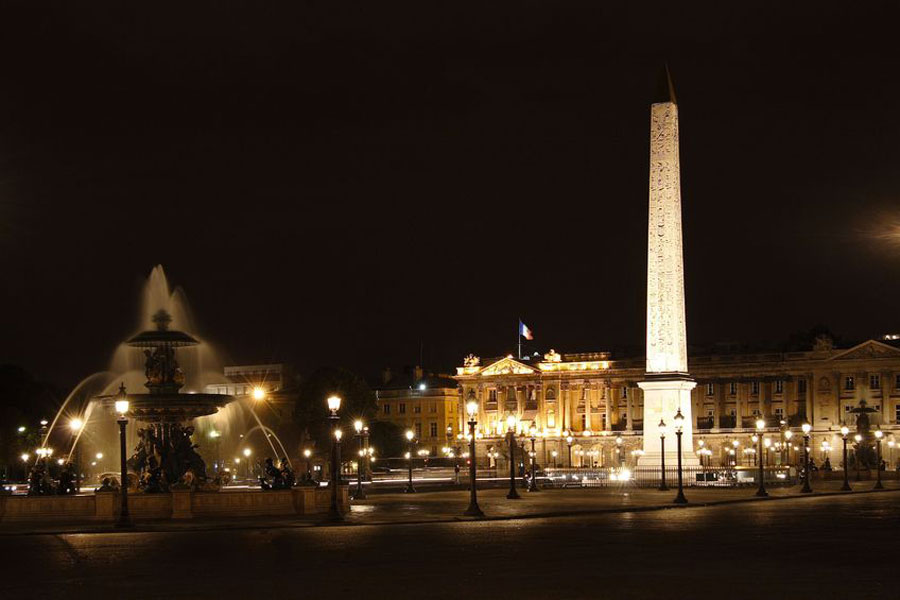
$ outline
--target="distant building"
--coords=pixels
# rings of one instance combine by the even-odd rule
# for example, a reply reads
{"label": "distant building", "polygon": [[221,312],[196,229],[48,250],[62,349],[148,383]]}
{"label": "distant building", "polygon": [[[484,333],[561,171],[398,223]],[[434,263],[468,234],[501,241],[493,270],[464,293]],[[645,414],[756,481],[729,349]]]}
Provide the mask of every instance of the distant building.
{"label": "distant building", "polygon": [[394,375],[389,368],[385,371],[381,384],[376,386],[377,406],[377,420],[393,423],[404,430],[410,429],[414,431],[419,446],[428,450],[432,456],[439,456],[442,448],[456,442],[456,436],[461,432],[458,420],[460,395],[458,383],[449,375],[426,374],[420,367],[415,367]]}
{"label": "distant building", "polygon": [[[269,364],[227,366],[223,369],[226,382],[210,384],[205,387],[205,393],[228,394],[240,399],[251,398],[256,400],[265,399],[268,406],[282,419],[291,419],[296,404],[297,394],[293,373],[286,365],[279,363]],[[253,395],[263,394],[258,398]]]}

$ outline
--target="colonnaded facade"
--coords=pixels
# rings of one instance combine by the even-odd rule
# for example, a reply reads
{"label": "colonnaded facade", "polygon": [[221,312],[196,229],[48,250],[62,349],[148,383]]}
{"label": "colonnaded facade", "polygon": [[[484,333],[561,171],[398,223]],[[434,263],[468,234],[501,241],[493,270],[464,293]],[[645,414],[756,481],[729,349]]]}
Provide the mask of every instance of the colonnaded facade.
{"label": "colonnaded facade", "polygon": [[[698,384],[691,392],[695,452],[703,448],[709,465],[752,462],[750,437],[760,416],[766,420],[767,434],[775,444],[786,444],[784,432],[790,430],[797,434],[791,443],[794,450],[800,450],[800,426],[807,421],[813,426],[810,448],[817,463],[828,457],[836,469],[841,462],[841,425],[846,424],[855,431],[857,413],[851,412],[865,402],[872,427],[880,426],[886,434],[884,457],[891,468],[896,465],[893,436],[896,431],[900,443],[900,351],[896,336],[870,340],[849,348],[834,348],[827,339],[818,339],[814,349],[800,352],[690,356],[691,374]],[[457,428],[464,432],[464,404],[474,398],[478,403],[477,449],[480,463],[484,456],[505,455],[506,418],[513,414],[518,420],[518,432],[525,435],[533,425],[539,433],[536,449],[539,461],[545,465],[568,466],[571,454],[571,466],[610,466],[636,463],[643,449],[643,392],[638,385],[645,377],[645,357],[614,360],[609,353],[560,354],[552,350],[540,358],[518,360],[510,356],[482,361],[471,354],[457,370],[461,398]],[[767,463],[776,465],[792,453],[772,452]],[[567,432],[573,437],[571,446],[566,442]]]}

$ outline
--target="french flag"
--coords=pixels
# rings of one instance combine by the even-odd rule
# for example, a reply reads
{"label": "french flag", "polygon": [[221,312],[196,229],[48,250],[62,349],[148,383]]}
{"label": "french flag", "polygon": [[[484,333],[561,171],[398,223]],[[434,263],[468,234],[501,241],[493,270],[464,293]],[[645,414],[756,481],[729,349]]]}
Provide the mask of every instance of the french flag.
{"label": "french flag", "polygon": [[533,340],[533,333],[520,319],[519,324],[519,331],[521,336],[528,340]]}

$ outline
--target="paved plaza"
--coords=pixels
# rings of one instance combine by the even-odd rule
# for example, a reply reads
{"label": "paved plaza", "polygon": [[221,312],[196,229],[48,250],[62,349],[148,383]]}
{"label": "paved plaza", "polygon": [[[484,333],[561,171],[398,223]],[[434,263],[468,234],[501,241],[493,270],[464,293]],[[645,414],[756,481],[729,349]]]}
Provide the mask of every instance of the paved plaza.
{"label": "paved plaza", "polygon": [[[895,550],[900,516],[900,493],[846,494],[657,510],[459,522],[421,522],[448,516],[461,496],[457,492],[422,494],[404,500],[384,495],[354,510],[349,522],[372,525],[326,527],[303,523],[247,523],[229,528],[192,523],[173,530],[58,534],[0,535],[0,552],[6,559],[2,588],[4,598],[126,597],[131,598],[206,598],[243,596],[254,599],[271,594],[288,597],[443,598],[479,597],[556,598],[687,598],[726,593],[728,598],[760,598],[777,592],[797,598],[895,598],[884,555]],[[649,507],[665,498],[650,491],[618,493],[571,490],[531,495],[505,511],[507,516],[560,509],[585,510],[585,498],[598,507]],[[752,490],[696,492],[691,498],[737,499]],[[484,495],[484,508],[499,516],[507,502],[491,491]],[[418,517],[419,525],[397,523]]]}

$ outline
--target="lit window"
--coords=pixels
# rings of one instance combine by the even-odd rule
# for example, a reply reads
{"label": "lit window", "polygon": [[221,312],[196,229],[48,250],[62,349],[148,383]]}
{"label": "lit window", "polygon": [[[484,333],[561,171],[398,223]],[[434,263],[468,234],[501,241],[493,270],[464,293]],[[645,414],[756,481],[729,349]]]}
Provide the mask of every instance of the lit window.
{"label": "lit window", "polygon": [[437,429],[438,431],[437,423],[433,422],[431,423],[430,424],[430,434],[432,438],[437,437],[438,433]]}
{"label": "lit window", "polygon": [[851,391],[855,389],[855,381],[853,376],[846,376],[844,379],[844,390]]}
{"label": "lit window", "polygon": [[706,394],[708,396],[713,396],[715,392],[715,384],[713,383],[707,383]]}
{"label": "lit window", "polygon": [[406,407],[405,403],[400,403],[398,407],[398,410],[399,414],[405,414],[406,412]]}
{"label": "lit window", "polygon": [[729,394],[734,397],[737,393],[737,383],[732,381],[729,385]]}
{"label": "lit window", "polygon": [[880,375],[876,374],[870,374],[869,377],[869,385],[870,389],[876,390],[880,390]]}
{"label": "lit window", "polygon": [[776,380],[775,383],[775,393],[779,394],[783,393],[784,384],[783,380]]}
{"label": "lit window", "polygon": [[627,398],[627,396],[628,388],[624,386],[621,389],[621,397],[623,398]]}
{"label": "lit window", "polygon": [[385,415],[389,415],[391,412],[391,406],[388,404],[384,404],[383,407],[383,412]]}

